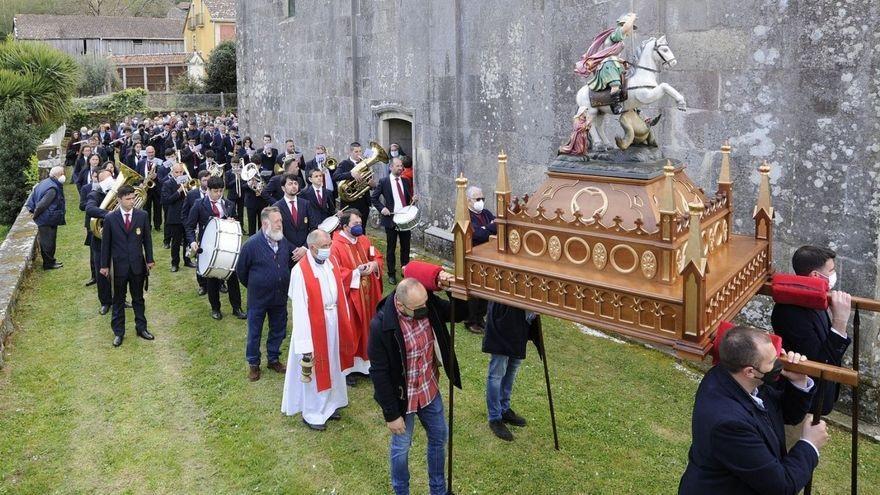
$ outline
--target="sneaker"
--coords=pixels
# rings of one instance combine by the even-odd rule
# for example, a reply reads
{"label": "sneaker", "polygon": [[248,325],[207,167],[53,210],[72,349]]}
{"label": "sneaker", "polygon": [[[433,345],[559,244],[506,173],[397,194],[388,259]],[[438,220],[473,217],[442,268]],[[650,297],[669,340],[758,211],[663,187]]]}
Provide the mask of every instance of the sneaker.
{"label": "sneaker", "polygon": [[467,330],[471,333],[480,335],[484,334],[485,330],[483,326],[477,323],[471,323],[466,325]]}
{"label": "sneaker", "polygon": [[526,419],[522,417],[515,413],[512,409],[509,409],[502,414],[502,421],[505,423],[520,427],[526,426]]}
{"label": "sneaker", "polygon": [[506,441],[513,441],[514,437],[502,420],[489,420],[489,426],[494,435],[499,438]]}

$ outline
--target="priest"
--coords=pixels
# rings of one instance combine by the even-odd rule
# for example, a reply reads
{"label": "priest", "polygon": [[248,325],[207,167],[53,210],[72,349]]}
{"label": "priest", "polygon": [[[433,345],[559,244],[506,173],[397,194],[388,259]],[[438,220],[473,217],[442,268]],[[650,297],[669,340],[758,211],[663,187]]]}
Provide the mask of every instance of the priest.
{"label": "priest", "polygon": [[341,229],[335,233],[331,248],[331,260],[340,273],[346,293],[346,299],[350,305],[353,334],[353,367],[346,372],[348,385],[354,385],[354,373],[368,376],[370,367],[367,351],[370,321],[376,313],[377,304],[382,298],[382,272],[383,256],[365,235],[361,217],[356,211],[347,211],[340,216]]}
{"label": "priest", "polygon": [[292,269],[288,295],[291,301],[293,320],[289,353],[282,398],[282,413],[291,416],[301,412],[303,424],[314,430],[325,431],[327,419],[339,420],[340,416],[338,410],[348,404],[347,388],[343,371],[352,367],[353,343],[349,307],[341,274],[330,259],[331,247],[331,236],[322,230],[313,230],[307,237],[308,252]]}

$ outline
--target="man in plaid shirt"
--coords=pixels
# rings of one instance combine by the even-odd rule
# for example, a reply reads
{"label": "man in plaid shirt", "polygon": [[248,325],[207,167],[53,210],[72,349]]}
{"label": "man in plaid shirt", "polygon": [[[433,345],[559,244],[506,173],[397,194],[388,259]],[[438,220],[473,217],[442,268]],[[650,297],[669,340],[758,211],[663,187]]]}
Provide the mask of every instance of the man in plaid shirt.
{"label": "man in plaid shirt", "polygon": [[[392,434],[390,445],[391,480],[394,491],[397,495],[409,493],[408,455],[416,415],[427,433],[427,462],[430,493],[434,495],[446,494],[444,474],[447,429],[439,387],[439,367],[443,365],[447,376],[456,387],[461,387],[459,369],[453,358],[449,335],[445,323],[450,320],[451,303],[438,297],[431,291],[439,289],[439,284],[448,282],[453,275],[441,271],[439,266],[413,261],[405,268],[404,278],[393,293],[380,302],[378,312],[371,322],[368,352],[371,364],[370,375],[374,388],[374,397],[381,407],[383,415]],[[455,301],[456,321],[464,320],[467,316],[467,303]]]}

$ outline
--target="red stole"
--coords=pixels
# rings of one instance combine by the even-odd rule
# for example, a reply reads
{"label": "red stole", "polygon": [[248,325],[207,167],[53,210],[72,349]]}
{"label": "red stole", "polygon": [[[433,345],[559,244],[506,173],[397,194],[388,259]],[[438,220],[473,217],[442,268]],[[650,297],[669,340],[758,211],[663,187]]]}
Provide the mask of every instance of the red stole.
{"label": "red stole", "polygon": [[[313,271],[309,259],[304,259],[298,265],[302,270],[306,288],[308,312],[313,346],[314,373],[316,377],[317,392],[322,392],[331,388],[330,366],[326,324],[321,286]],[[352,367],[354,350],[352,345],[353,335],[348,306],[340,274],[338,269],[332,270],[337,288],[338,338],[341,369],[344,370]]]}
{"label": "red stole", "polygon": [[378,272],[362,277],[370,281],[368,289],[364,288],[364,280],[362,280],[360,289],[352,290],[353,296],[349,302],[356,316],[352,325],[353,347],[352,360],[356,356],[368,361],[367,349],[369,334],[369,325],[375,313],[375,305],[382,299],[382,289],[381,274],[383,267],[381,255],[377,252],[372,259],[369,255],[371,244],[365,236],[358,237],[355,244],[339,233],[335,233],[333,243],[339,247],[333,251],[343,252],[344,258],[337,261],[335,267],[353,271],[361,264],[360,260],[355,258],[352,250],[357,250],[359,255],[366,261],[376,261],[378,265]]}

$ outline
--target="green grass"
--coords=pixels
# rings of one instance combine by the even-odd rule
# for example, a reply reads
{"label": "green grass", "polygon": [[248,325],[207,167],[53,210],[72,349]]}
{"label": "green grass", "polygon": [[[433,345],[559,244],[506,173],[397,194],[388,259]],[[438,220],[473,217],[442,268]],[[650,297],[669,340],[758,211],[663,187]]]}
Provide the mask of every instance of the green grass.
{"label": "green grass", "polygon": [[[244,357],[245,323],[227,317],[219,323],[210,319],[207,299],[196,297],[193,270],[169,273],[169,254],[155,238],[157,262],[147,298],[147,313],[156,341],[136,339],[129,311],[128,336],[122,348],[112,349],[109,316],[98,316],[95,288],[82,288],[88,272],[80,211],[73,211],[59,233],[59,257],[66,267],[48,273],[37,269],[28,277],[16,317],[19,328],[10,341],[6,367],[0,374],[0,493],[389,493],[387,429],[365,381],[350,390],[350,405],[324,434],[307,430],[298,419],[279,414],[283,377],[267,371],[258,383],[247,382]],[[545,324],[551,376],[562,450],[554,452],[541,362],[531,347],[514,389],[513,407],[530,421],[528,427],[514,430],[516,441],[507,444],[493,437],[486,424],[484,389],[488,356],[480,353],[480,338],[459,329],[456,336],[465,390],[455,393],[455,488],[457,493],[546,493],[657,494],[674,493],[687,461],[692,400],[698,382],[667,356],[646,348],[583,335],[574,325],[548,318]],[[831,445],[823,451],[814,494],[848,493],[849,448],[848,433],[834,429]],[[880,446],[861,443],[861,493],[880,492]],[[423,431],[417,426],[411,462],[413,493],[427,493]],[[448,408],[446,379],[441,388]]]}
{"label": "green grass", "polygon": [[5,239],[11,227],[10,225],[4,225],[0,224],[0,244]]}

